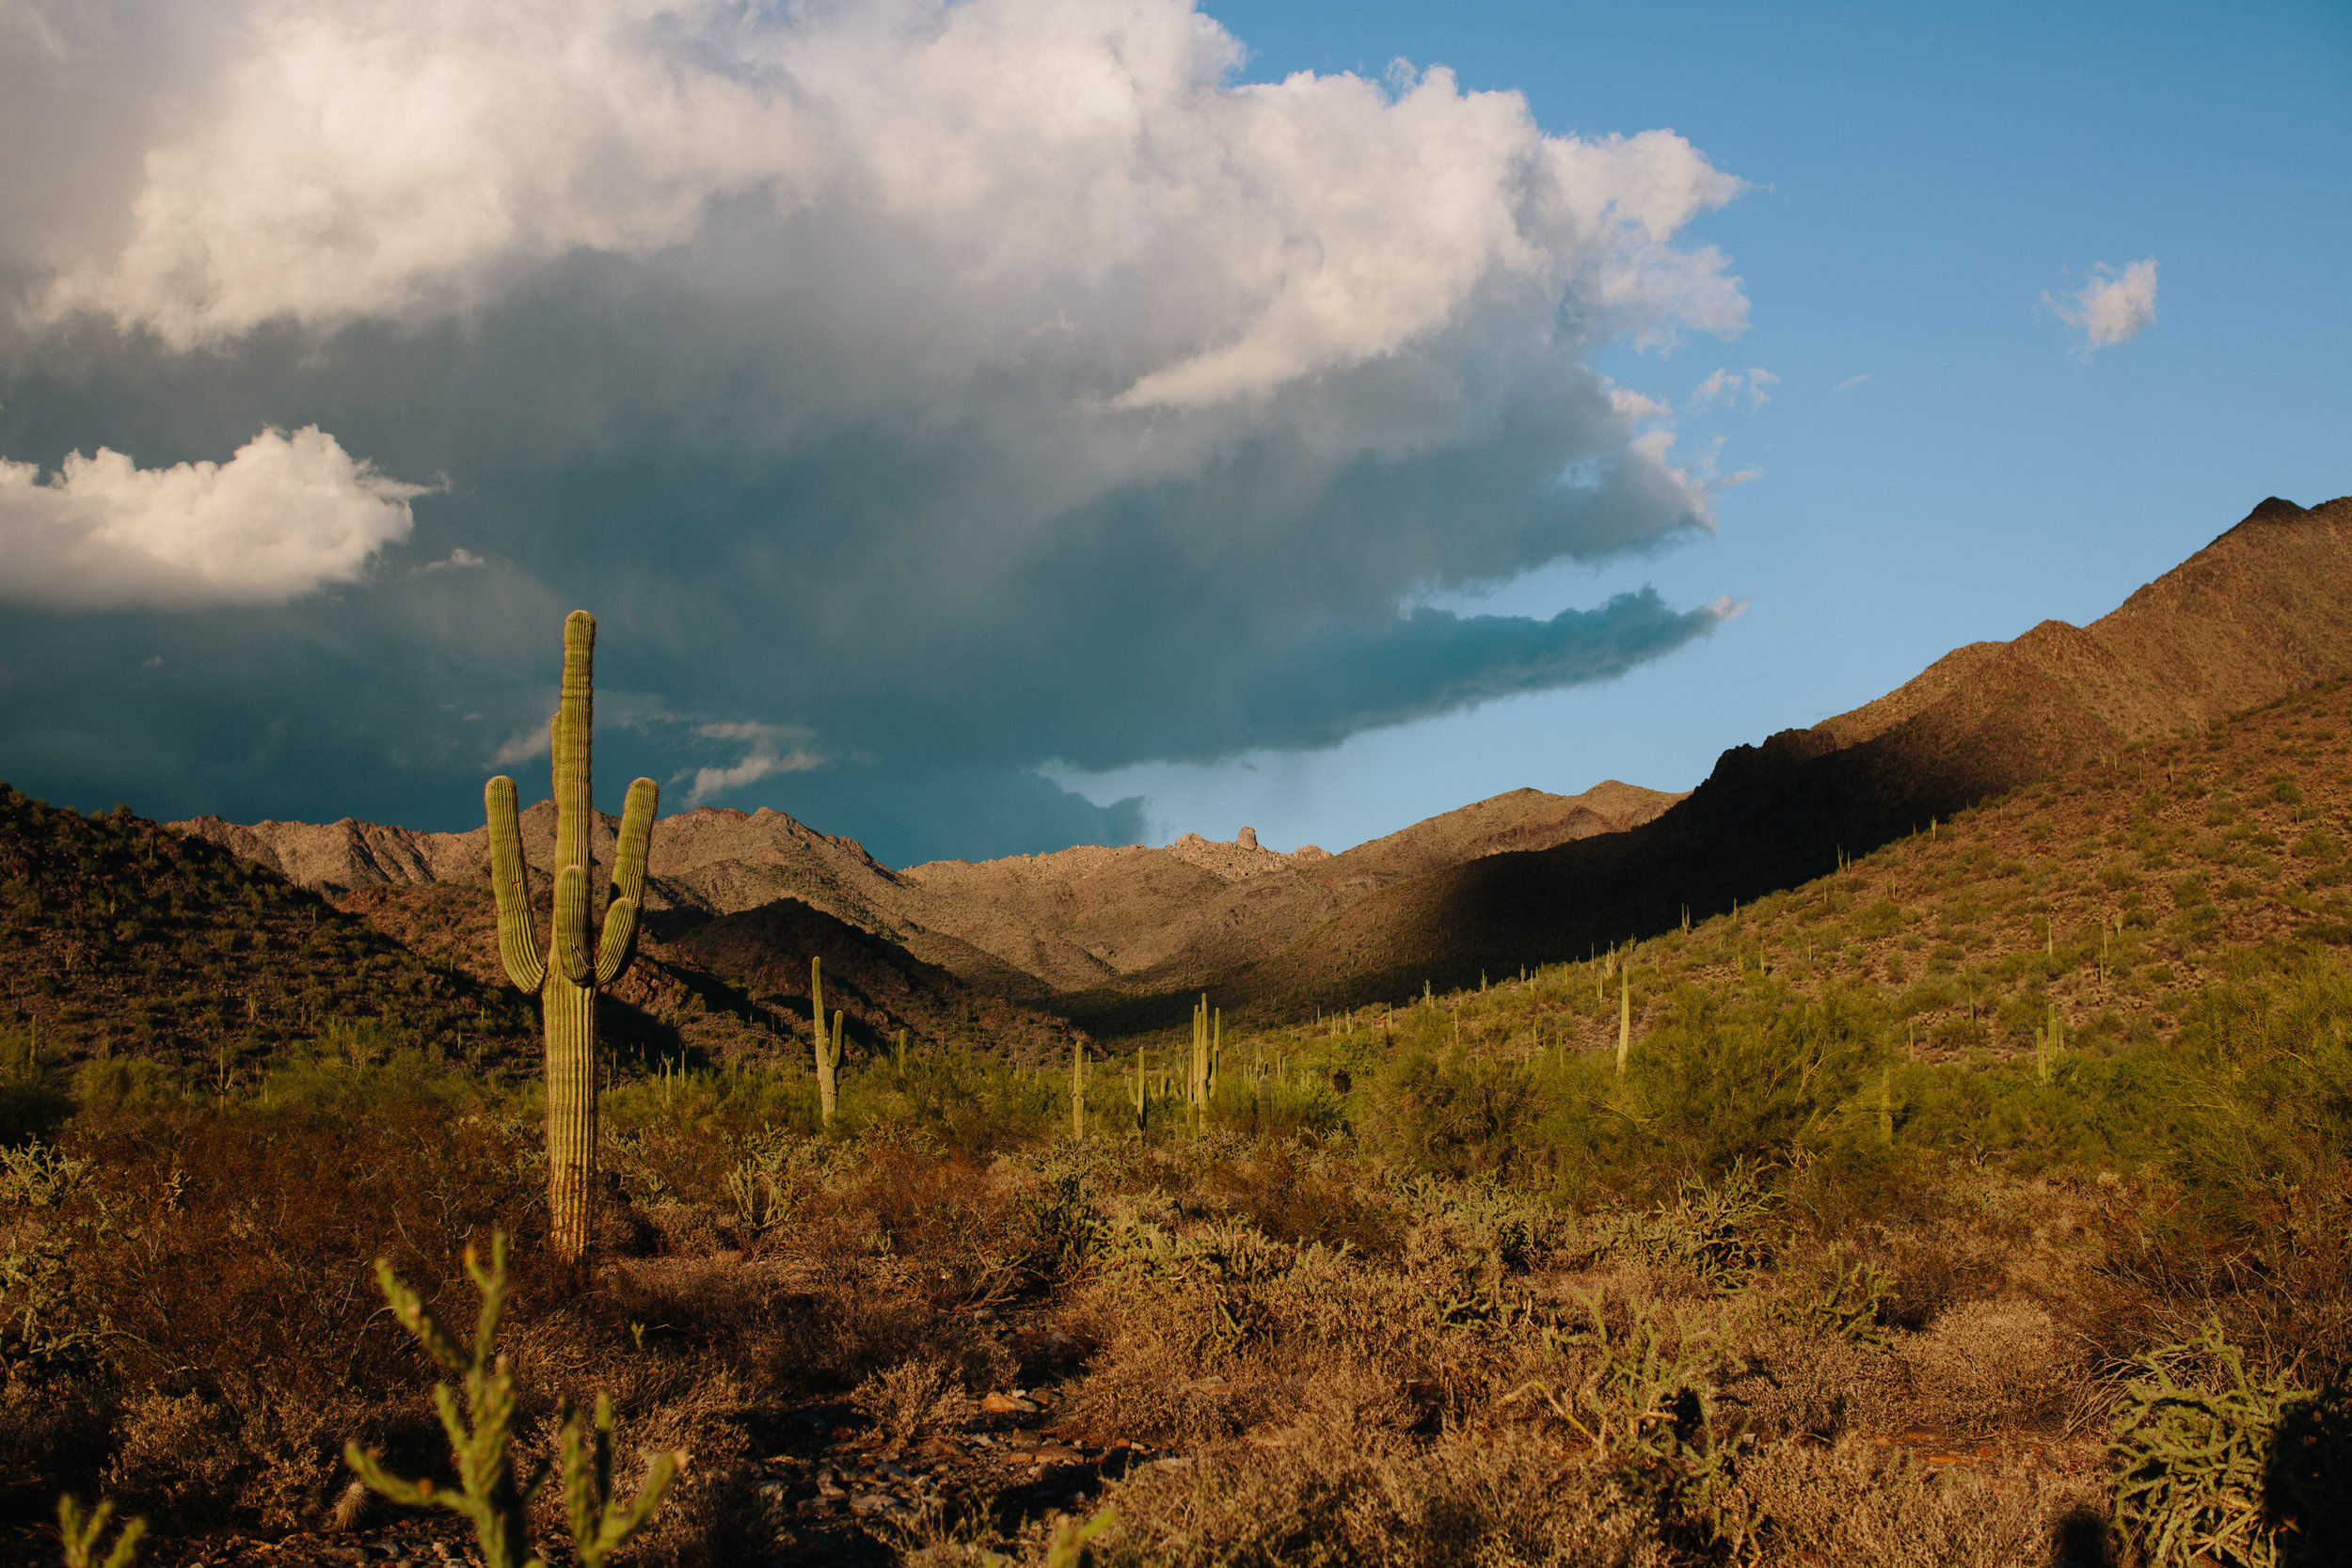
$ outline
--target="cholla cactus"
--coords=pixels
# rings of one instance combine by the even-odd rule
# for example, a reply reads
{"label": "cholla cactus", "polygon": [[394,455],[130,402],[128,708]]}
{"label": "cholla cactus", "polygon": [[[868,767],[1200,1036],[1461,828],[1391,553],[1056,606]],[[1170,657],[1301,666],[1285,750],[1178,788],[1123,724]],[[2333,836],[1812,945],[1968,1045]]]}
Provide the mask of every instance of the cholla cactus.
{"label": "cholla cactus", "polygon": [[134,1518],[123,1526],[111,1551],[102,1559],[98,1554],[98,1543],[113,1513],[113,1503],[103,1499],[85,1516],[73,1496],[60,1497],[57,1509],[61,1539],[67,1568],[131,1568],[135,1562],[136,1548],[146,1530],[145,1520]]}
{"label": "cholla cactus", "polygon": [[464,1262],[483,1298],[474,1340],[463,1348],[386,1261],[376,1263],[379,1284],[398,1321],[445,1370],[463,1379],[463,1409],[456,1390],[447,1384],[437,1385],[435,1402],[455,1459],[459,1484],[453,1489],[391,1476],[373,1455],[347,1442],[344,1460],[368,1487],[407,1507],[441,1506],[470,1522],[485,1568],[545,1568],[543,1560],[531,1552],[528,1527],[529,1504],[553,1474],[560,1481],[573,1541],[572,1561],[580,1568],[598,1568],[654,1516],[684,1456],[674,1452],[658,1455],[635,1498],[623,1503],[612,1498],[611,1484],[612,1418],[609,1396],[600,1393],[592,1425],[574,1413],[560,1433],[558,1463],[521,1481],[516,1473],[512,1447],[517,1402],[514,1380],[494,1341],[507,1290],[505,1239],[493,1236],[490,1266],[483,1269],[469,1246]]}
{"label": "cholla cactus", "polygon": [[558,1255],[576,1262],[587,1250],[591,1227],[597,1137],[596,996],[625,971],[633,954],[659,786],[649,778],[638,778],[628,788],[600,941],[590,950],[592,666],[596,624],[589,612],[578,610],[566,618],[561,705],[551,722],[552,781],[557,817],[551,942],[546,956],[538,950],[512,778],[501,775],[487,781],[485,798],[501,958],[512,983],[541,999],[544,1024],[550,1240]]}

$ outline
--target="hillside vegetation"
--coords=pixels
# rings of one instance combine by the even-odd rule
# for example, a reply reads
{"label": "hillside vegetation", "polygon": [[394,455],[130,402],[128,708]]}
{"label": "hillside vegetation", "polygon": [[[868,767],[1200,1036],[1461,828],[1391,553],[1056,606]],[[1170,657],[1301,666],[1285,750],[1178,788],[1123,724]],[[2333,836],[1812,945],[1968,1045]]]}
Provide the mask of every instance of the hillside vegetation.
{"label": "hillside vegetation", "polygon": [[426,958],[273,873],[120,811],[93,817],[53,808],[0,784],[0,1029],[52,1064],[95,1058],[119,1064],[95,1077],[121,1088],[159,1067],[220,1094],[249,1087],[265,1062],[294,1043],[365,1034],[376,1049],[429,1049],[480,1071],[507,1071],[535,1050],[535,1020],[508,992]]}

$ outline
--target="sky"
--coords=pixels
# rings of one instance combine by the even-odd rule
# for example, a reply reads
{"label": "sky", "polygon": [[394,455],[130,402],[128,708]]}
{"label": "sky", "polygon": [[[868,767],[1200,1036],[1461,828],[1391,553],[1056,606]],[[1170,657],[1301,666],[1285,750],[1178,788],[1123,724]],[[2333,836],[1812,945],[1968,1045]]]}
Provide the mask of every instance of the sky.
{"label": "sky", "polygon": [[490,771],[541,794],[564,611],[597,613],[597,797],[610,809],[636,772],[661,782],[664,808],[775,806],[898,864],[1205,833],[1339,848],[1505,789],[1695,785],[1722,750],[1867,702],[1960,643],[2101,614],[2275,494],[2307,505],[2352,491],[2350,11],[2339,5],[1893,8],[995,0],[775,6],[460,0],[314,7],[270,0],[0,0],[0,779],[78,808],[471,827]]}

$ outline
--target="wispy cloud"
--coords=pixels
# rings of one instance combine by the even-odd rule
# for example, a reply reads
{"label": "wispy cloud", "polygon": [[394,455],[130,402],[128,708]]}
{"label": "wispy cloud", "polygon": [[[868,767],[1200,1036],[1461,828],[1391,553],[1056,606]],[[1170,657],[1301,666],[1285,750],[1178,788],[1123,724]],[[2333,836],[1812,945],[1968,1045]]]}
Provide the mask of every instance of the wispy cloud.
{"label": "wispy cloud", "polygon": [[[692,784],[683,803],[689,807],[704,804],[728,792],[773,777],[814,770],[827,760],[812,747],[813,733],[803,727],[775,725],[752,721],[727,721],[695,725],[693,735],[701,740],[740,743],[740,757],[733,764],[691,769]],[[689,775],[682,771],[677,777],[680,782]]]}
{"label": "wispy cloud", "polygon": [[2091,278],[2083,288],[2062,300],[2045,293],[2042,298],[2065,323],[2082,335],[2075,353],[2086,360],[2100,348],[2133,341],[2153,323],[2156,314],[2157,263],[2152,257],[2119,268],[2103,263],[2091,268]]}
{"label": "wispy cloud", "polygon": [[1721,404],[1744,405],[1752,411],[1770,403],[1772,389],[1779,385],[1781,378],[1762,368],[1752,368],[1743,372],[1719,368],[1707,377],[1694,390],[1689,405],[1694,412]]}
{"label": "wispy cloud", "polygon": [[1841,392],[1853,389],[1870,382],[1871,376],[1866,372],[1849,377],[1836,384],[1835,390]]}

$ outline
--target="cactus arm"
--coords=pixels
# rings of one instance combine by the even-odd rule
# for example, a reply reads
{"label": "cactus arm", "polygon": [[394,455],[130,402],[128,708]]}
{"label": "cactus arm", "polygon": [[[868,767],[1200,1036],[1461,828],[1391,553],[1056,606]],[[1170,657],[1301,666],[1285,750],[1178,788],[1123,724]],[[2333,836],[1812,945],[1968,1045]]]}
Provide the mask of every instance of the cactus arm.
{"label": "cactus arm", "polygon": [[590,979],[592,963],[587,944],[588,874],[581,864],[565,865],[557,876],[555,888],[553,958],[562,974],[574,985],[583,985]]}
{"label": "cactus arm", "polygon": [[511,778],[501,775],[491,779],[485,786],[485,799],[492,858],[491,878],[498,913],[500,951],[508,978],[525,993],[536,993],[543,986],[546,971],[536,948],[530,909],[526,862],[520,843],[516,787]]}
{"label": "cactus arm", "polygon": [[594,617],[584,610],[574,610],[565,620],[562,699],[551,735],[551,764],[558,816],[558,842],[553,864],[559,868],[578,865],[585,870],[593,864],[590,845],[593,817],[591,792],[592,663],[596,626]]}
{"label": "cactus arm", "polygon": [[682,1455],[667,1451],[653,1458],[645,1482],[634,1498],[625,1502],[612,1496],[612,1418],[610,1395],[599,1393],[592,1427],[576,1413],[564,1427],[560,1440],[564,1495],[574,1544],[574,1560],[580,1568],[600,1568],[607,1559],[642,1529],[659,1507],[676,1472]]}
{"label": "cactus arm", "polygon": [[600,988],[615,980],[630,962],[643,901],[651,828],[658,804],[658,785],[651,779],[640,778],[631,784],[627,798],[612,877],[613,900],[605,912],[596,982]]}
{"label": "cactus arm", "polygon": [[637,904],[629,898],[619,897],[607,907],[594,984],[600,989],[608,986],[625,971],[632,957],[639,912]]}
{"label": "cactus arm", "polygon": [[[101,1568],[96,1546],[113,1512],[113,1502],[102,1499],[87,1516],[83,1515],[74,1497],[70,1494],[59,1497],[57,1512],[67,1568]],[[133,1568],[136,1548],[146,1530],[145,1519],[135,1518],[125,1523],[110,1554],[103,1560],[103,1568]]]}

